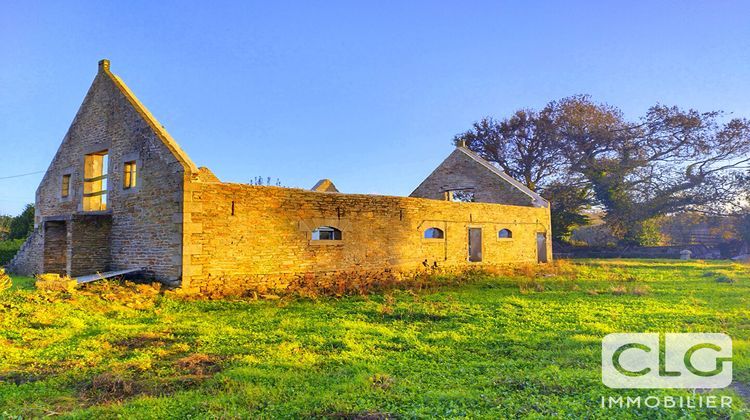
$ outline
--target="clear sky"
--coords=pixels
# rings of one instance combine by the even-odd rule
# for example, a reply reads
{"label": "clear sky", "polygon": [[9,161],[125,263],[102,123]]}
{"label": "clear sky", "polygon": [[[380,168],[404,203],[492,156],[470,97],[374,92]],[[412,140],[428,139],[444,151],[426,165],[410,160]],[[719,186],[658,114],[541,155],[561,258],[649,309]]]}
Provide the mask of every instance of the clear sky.
{"label": "clear sky", "polygon": [[[540,107],[551,100],[583,92],[622,108],[628,117],[637,117],[656,102],[706,110],[720,109],[750,118],[750,2],[645,1],[535,2],[299,1],[232,2],[140,1],[0,1],[0,177],[46,170],[96,73],[98,59],[105,58],[199,166],[208,166],[224,181],[247,182],[257,175],[279,178],[285,186],[310,188],[319,178],[330,177],[342,192],[406,195],[452,150],[451,138],[485,115],[502,117],[521,107]],[[16,214],[32,199],[41,174],[0,180],[0,213]]]}

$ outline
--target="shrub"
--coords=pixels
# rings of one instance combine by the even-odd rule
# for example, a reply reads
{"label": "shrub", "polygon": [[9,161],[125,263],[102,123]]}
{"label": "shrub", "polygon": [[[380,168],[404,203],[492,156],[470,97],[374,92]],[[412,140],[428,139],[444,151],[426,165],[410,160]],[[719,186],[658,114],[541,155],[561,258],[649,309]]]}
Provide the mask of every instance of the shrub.
{"label": "shrub", "polygon": [[0,241],[0,265],[4,265],[10,262],[16,254],[23,244],[24,240],[22,239],[14,240]]}
{"label": "shrub", "polygon": [[647,294],[650,292],[650,288],[647,286],[637,286],[632,289],[631,294],[637,296],[642,296]]}
{"label": "shrub", "polygon": [[61,276],[58,274],[50,273],[35,275],[35,283],[37,290],[46,291],[73,292],[77,285],[77,281],[66,276]]}
{"label": "shrub", "polygon": [[526,294],[532,291],[540,292],[544,292],[545,288],[544,284],[531,280],[533,281],[523,281],[519,283],[519,290],[521,294]]}
{"label": "shrub", "polygon": [[610,288],[610,292],[614,295],[623,295],[627,293],[627,291],[626,287],[622,285],[617,285],[619,286],[613,286]]}
{"label": "shrub", "polygon": [[8,289],[12,286],[12,281],[10,277],[6,274],[4,269],[0,266],[0,292],[1,292]]}

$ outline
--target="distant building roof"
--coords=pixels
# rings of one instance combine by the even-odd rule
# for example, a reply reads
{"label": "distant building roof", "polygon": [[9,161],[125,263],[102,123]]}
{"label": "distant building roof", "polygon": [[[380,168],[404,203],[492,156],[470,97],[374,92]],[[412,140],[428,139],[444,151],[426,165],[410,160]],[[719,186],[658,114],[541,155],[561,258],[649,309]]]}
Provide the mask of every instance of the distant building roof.
{"label": "distant building roof", "polygon": [[338,193],[339,191],[332,182],[331,180],[327,179],[322,179],[315,184],[311,189],[311,191],[322,192],[333,192]]}

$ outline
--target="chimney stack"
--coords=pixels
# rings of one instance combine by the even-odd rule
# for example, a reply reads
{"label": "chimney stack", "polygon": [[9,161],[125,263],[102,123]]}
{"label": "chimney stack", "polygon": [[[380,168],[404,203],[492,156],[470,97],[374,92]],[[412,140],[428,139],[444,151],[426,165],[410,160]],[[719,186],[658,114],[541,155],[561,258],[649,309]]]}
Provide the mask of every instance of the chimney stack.
{"label": "chimney stack", "polygon": [[98,66],[100,72],[103,71],[109,71],[110,67],[110,60],[106,59],[103,59],[99,61]]}

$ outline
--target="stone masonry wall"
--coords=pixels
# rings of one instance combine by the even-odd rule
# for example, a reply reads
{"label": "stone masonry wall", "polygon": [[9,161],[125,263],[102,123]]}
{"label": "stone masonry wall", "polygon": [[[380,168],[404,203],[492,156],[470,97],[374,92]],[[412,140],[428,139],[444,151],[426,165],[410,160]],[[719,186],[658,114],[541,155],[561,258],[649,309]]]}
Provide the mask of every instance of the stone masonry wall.
{"label": "stone masonry wall", "polygon": [[[181,275],[182,239],[182,210],[183,188],[186,176],[183,165],[159,137],[147,118],[135,107],[109,69],[102,63],[94,81],[39,187],[36,194],[37,224],[49,217],[68,217],[82,212],[84,155],[108,149],[109,164],[108,179],[108,207],[105,213],[111,215],[111,259],[109,264],[112,269],[148,267],[150,276],[163,282],[177,282]],[[137,187],[127,190],[123,188],[123,164],[128,161],[137,161]],[[65,173],[71,175],[71,196],[63,199],[61,192],[62,177]],[[82,263],[84,256],[77,255],[88,250],[76,248],[74,243],[71,257]],[[88,271],[81,265],[77,265],[76,271],[87,275],[102,266],[98,263]]]}
{"label": "stone masonry wall", "polygon": [[[549,209],[480,203],[460,203],[414,198],[313,192],[306,190],[238,184],[194,182],[190,184],[184,229],[189,240],[182,286],[189,291],[210,291],[223,288],[239,291],[260,288],[282,288],[293,276],[322,276],[332,272],[371,270],[389,268],[401,271],[417,269],[424,266],[462,267],[519,262],[537,262],[536,232],[550,232]],[[483,228],[483,263],[469,263],[468,260],[468,227]],[[312,230],[320,226],[331,226],[342,230],[343,241],[311,241]],[[423,231],[431,227],[437,227],[445,231],[445,239],[423,239]],[[513,231],[513,239],[498,239],[497,232],[504,227]]]}
{"label": "stone masonry wall", "polygon": [[74,215],[70,225],[70,254],[71,258],[70,271],[70,276],[78,276],[108,271],[111,267],[110,234],[111,236],[112,219],[107,215],[87,215]]}
{"label": "stone masonry wall", "polygon": [[12,260],[7,264],[7,271],[18,275],[31,276],[38,274],[42,271],[43,245],[43,233],[41,228],[35,228],[31,235],[22,246]]}
{"label": "stone masonry wall", "polygon": [[476,202],[507,204],[522,206],[528,206],[532,205],[532,199],[505,181],[457,148],[412,192],[411,197],[427,198],[437,200],[444,200],[445,191],[450,190],[474,188]]}
{"label": "stone masonry wall", "polygon": [[57,221],[53,222],[48,222],[44,224],[44,243],[43,270],[47,273],[54,273],[63,275],[67,274],[68,249],[67,245],[68,239],[68,224],[64,221]]}

